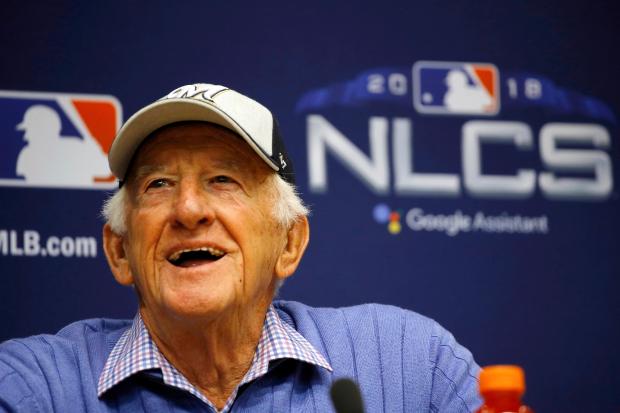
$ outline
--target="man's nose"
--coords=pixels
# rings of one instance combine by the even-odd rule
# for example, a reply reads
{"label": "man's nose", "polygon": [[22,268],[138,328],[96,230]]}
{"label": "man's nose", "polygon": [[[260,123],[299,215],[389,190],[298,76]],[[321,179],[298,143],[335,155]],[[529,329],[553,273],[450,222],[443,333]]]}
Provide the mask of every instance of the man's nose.
{"label": "man's nose", "polygon": [[176,225],[192,230],[201,225],[210,224],[214,219],[214,212],[207,198],[205,191],[201,188],[199,184],[189,183],[181,183],[178,188],[177,196],[175,202],[173,214],[173,218]]}

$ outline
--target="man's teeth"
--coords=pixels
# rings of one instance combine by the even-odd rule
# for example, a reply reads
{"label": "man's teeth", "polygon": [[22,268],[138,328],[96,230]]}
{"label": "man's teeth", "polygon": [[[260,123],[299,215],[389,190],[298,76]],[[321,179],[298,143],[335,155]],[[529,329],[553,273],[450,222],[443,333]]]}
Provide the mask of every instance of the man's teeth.
{"label": "man's teeth", "polygon": [[190,249],[186,249],[178,251],[172,254],[169,258],[169,260],[174,262],[175,261],[179,260],[179,259],[183,253],[192,252],[202,251],[207,252],[213,256],[216,257],[220,257],[226,254],[222,251],[218,249],[210,247],[202,247],[200,248]]}

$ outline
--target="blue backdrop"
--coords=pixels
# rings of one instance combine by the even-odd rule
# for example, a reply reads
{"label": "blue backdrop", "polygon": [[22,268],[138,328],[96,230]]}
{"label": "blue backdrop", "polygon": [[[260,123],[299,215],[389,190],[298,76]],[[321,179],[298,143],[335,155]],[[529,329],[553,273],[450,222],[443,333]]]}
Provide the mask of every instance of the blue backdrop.
{"label": "blue backdrop", "polygon": [[527,369],[527,401],[539,411],[615,411],[620,408],[619,257],[618,171],[620,164],[617,117],[620,112],[617,8],[610,3],[578,1],[477,1],[328,3],[142,2],[104,2],[4,2],[0,34],[0,133],[0,339],[55,331],[73,320],[90,317],[131,317],[137,308],[133,292],[116,285],[103,258],[98,211],[110,185],[102,175],[90,185],[54,186],[54,170],[48,183],[34,183],[17,169],[28,129],[18,128],[28,108],[41,104],[57,112],[62,136],[95,140],[106,153],[112,128],[142,106],[183,84],[202,82],[228,85],[262,102],[276,114],[296,167],[301,192],[312,209],[310,247],[297,274],[284,286],[280,297],[319,306],[340,306],[373,301],[414,309],[439,321],[473,352],[479,364],[516,363]]}

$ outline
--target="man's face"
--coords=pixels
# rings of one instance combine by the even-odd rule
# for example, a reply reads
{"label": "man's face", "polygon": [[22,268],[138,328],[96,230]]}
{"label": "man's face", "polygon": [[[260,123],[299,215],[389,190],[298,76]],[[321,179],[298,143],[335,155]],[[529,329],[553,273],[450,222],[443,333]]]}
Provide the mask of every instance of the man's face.
{"label": "man's face", "polygon": [[189,317],[214,318],[231,311],[236,312],[261,308],[271,301],[275,285],[274,267],[286,244],[286,232],[275,220],[272,214],[274,199],[269,177],[274,173],[241,138],[227,130],[207,124],[194,123],[163,128],[142,145],[133,162],[127,182],[129,194],[127,210],[127,231],[122,242],[126,256],[127,271],[140,296],[143,313],[153,320],[162,317],[185,318]]}

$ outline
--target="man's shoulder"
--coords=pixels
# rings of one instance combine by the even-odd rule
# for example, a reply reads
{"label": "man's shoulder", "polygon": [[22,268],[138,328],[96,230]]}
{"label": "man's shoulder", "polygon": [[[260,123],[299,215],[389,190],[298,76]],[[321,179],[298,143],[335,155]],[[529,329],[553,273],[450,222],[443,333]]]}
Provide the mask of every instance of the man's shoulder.
{"label": "man's shoulder", "polygon": [[402,329],[406,326],[414,328],[420,331],[427,331],[431,334],[441,328],[436,321],[414,311],[391,305],[372,303],[343,307],[314,307],[298,302],[293,301],[277,300],[274,305],[282,319],[295,326],[297,323],[310,321],[327,325],[344,323],[358,328],[369,327],[380,329]]}
{"label": "man's shoulder", "polygon": [[122,333],[131,325],[131,320],[117,320],[100,318],[83,320],[72,323],[63,328],[55,334],[41,334],[24,338],[10,339],[0,344],[0,375],[12,373],[18,371],[44,370],[48,368],[62,369],[63,365],[75,365],[81,359],[86,359],[95,356],[99,359],[105,358]]}
{"label": "man's shoulder", "polygon": [[55,334],[43,334],[35,335],[23,338],[10,339],[0,344],[0,352],[7,348],[18,347],[28,348],[42,346],[40,345],[57,346],[80,344],[95,339],[100,338],[104,339],[109,337],[120,336],[131,324],[131,320],[127,319],[116,319],[94,318],[74,322],[62,328]]}
{"label": "man's shoulder", "polygon": [[[2,389],[0,393],[0,406],[22,406],[24,411],[56,411],[55,403],[78,403],[73,405],[75,411],[83,411],[85,402],[78,396],[91,397],[90,389],[94,389],[103,366],[114,344],[131,324],[130,320],[90,319],[72,323],[55,334],[44,334],[23,338],[9,340],[0,344],[0,381]],[[89,395],[85,396],[84,389],[88,389]]]}
{"label": "man's shoulder", "polygon": [[390,305],[378,304],[365,304],[339,308],[328,308],[312,307],[298,302],[288,301],[277,301],[273,303],[282,319],[296,329],[314,345],[341,349],[345,342],[357,352],[385,354],[392,349],[396,360],[401,353],[417,360],[420,365],[429,363],[433,366],[440,364],[442,360],[466,360],[467,369],[475,372],[477,368],[469,351],[457,343],[453,335],[441,325],[433,319],[410,310]]}
{"label": "man's shoulder", "polygon": [[[383,400],[384,394],[377,394],[377,389],[408,389],[405,394],[395,394],[393,399],[403,398],[398,405],[407,406],[406,411],[419,411],[433,405],[439,411],[473,411],[479,404],[477,376],[479,368],[468,350],[457,343],[452,334],[434,320],[410,310],[388,305],[366,304],[341,308],[315,308],[297,302],[277,301],[274,305],[283,321],[288,322],[325,356],[338,376],[352,377],[359,382],[363,392],[369,400]],[[377,402],[377,410],[381,410],[381,403]]]}
{"label": "man's shoulder", "polygon": [[[399,348],[403,346],[416,349],[419,354],[423,354],[427,357],[432,358],[438,345],[447,338],[451,337],[450,333],[434,320],[411,310],[389,305],[372,303],[339,308],[313,307],[298,302],[288,301],[275,301],[274,305],[283,321],[288,323],[314,344],[318,342],[325,343],[333,342],[338,347],[345,341],[350,343],[353,347],[364,346],[369,342],[380,343],[380,348],[376,351],[383,351],[386,347],[393,348]],[[364,347],[363,351],[370,350]]]}
{"label": "man's shoulder", "polygon": [[77,337],[86,337],[94,335],[113,335],[121,333],[131,326],[132,320],[130,319],[118,319],[96,318],[77,321],[72,323],[59,330],[56,336],[68,339],[74,339]]}

